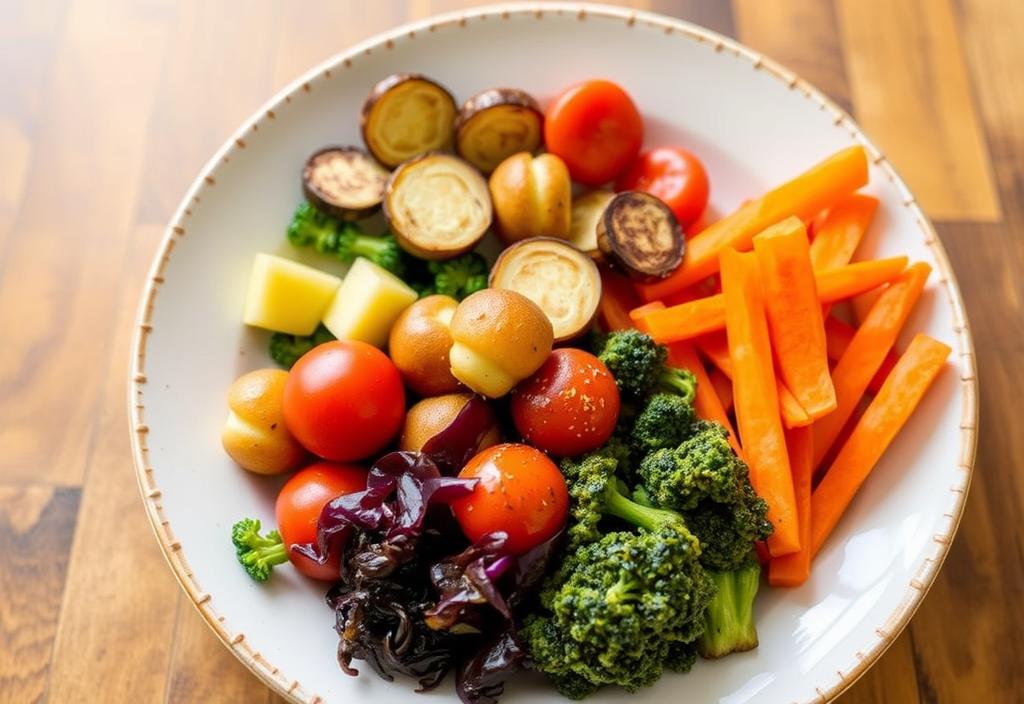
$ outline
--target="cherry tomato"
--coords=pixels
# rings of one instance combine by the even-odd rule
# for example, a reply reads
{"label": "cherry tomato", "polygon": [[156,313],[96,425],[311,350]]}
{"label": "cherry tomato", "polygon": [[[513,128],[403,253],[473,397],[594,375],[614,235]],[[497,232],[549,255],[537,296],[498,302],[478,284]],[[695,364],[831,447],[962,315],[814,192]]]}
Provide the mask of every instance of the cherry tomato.
{"label": "cherry tomato", "polygon": [[699,219],[707,204],[709,192],[708,178],[702,163],[691,153],[679,147],[669,146],[658,148],[642,153],[618,179],[616,185],[617,190],[639,190],[657,196],[671,208],[684,229]]}
{"label": "cherry tomato", "polygon": [[518,385],[511,398],[511,412],[516,428],[528,443],[557,456],[574,456],[597,448],[604,444],[614,431],[620,410],[620,397],[614,378],[604,364],[596,357],[582,350],[571,348],[562,348],[553,351],[535,374]]}
{"label": "cherry tomato", "polygon": [[336,497],[364,490],[366,486],[367,471],[360,466],[319,462],[306,467],[295,473],[282,488],[277,498],[275,508],[276,520],[291,563],[304,575],[317,580],[334,581],[339,577],[341,555],[338,549],[323,566],[307,557],[291,550],[292,545],[317,542],[317,521],[324,506]]}
{"label": "cherry tomato", "polygon": [[564,525],[568,511],[568,491],[563,477],[557,466],[539,450],[524,444],[507,443],[491,447],[475,455],[460,472],[459,477],[479,478],[480,482],[471,494],[452,503],[452,510],[463,531],[469,539],[475,541],[492,532],[503,531],[508,535],[507,549],[516,554],[521,554],[553,537]]}
{"label": "cherry tomato", "polygon": [[356,341],[334,341],[320,345],[301,357],[291,370],[284,391],[283,409],[285,423],[292,434],[304,447],[323,458],[336,461],[350,461],[365,458],[379,451],[393,439],[402,425],[405,409],[404,389],[397,368],[383,352],[368,344]]}
{"label": "cherry tomato", "polygon": [[598,185],[612,180],[630,164],[640,150],[643,134],[642,120],[631,98],[621,87],[607,80],[591,80],[573,86],[564,91],[547,110],[544,122],[545,143],[548,151],[560,157],[566,164],[573,179],[586,185]]}

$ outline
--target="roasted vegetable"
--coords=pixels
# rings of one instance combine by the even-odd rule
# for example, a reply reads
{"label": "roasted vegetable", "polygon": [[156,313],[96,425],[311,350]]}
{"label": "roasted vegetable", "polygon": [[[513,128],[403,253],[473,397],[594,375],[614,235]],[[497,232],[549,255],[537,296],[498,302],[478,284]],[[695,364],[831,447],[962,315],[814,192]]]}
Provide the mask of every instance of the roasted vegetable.
{"label": "roasted vegetable", "polygon": [[521,90],[506,88],[494,88],[482,91],[465,102],[460,111],[455,123],[455,147],[458,154],[484,173],[490,173],[506,158],[518,152],[534,152],[541,143],[543,117],[537,102],[528,94]]}
{"label": "roasted vegetable", "polygon": [[445,149],[450,146],[456,113],[456,102],[447,90],[432,80],[418,74],[394,74],[378,82],[371,91],[363,106],[361,114],[361,128],[364,141],[371,154],[381,163],[388,167],[393,168],[404,162],[432,151]]}
{"label": "roasted vegetable", "polygon": [[287,237],[290,243],[297,247],[311,247],[317,252],[335,257],[344,263],[351,263],[358,257],[364,257],[390,272],[401,275],[405,267],[404,257],[394,238],[389,235],[364,235],[356,224],[344,222],[318,209],[309,203],[302,203],[296,210],[287,231]]}
{"label": "roasted vegetable", "polygon": [[484,406],[478,412],[487,415],[482,424],[484,432],[476,431],[481,436],[477,442],[473,443],[472,455],[478,452],[501,442],[501,430],[495,415],[489,404],[469,393],[452,393],[439,396],[425,398],[413,405],[407,412],[398,447],[404,451],[421,451],[434,438],[449,429],[470,402],[478,403]]}
{"label": "roasted vegetable", "polygon": [[432,261],[427,264],[428,273],[434,278],[429,286],[430,290],[438,294],[448,296],[460,301],[469,295],[487,287],[487,264],[483,257],[473,252],[469,252],[460,256],[443,261]]}
{"label": "roasted vegetable", "polygon": [[288,556],[280,533],[276,530],[271,531],[265,536],[260,536],[261,524],[259,520],[247,518],[235,523],[232,527],[231,538],[236,550],[237,559],[250,577],[255,581],[262,582],[268,579],[274,566],[288,561]]}
{"label": "roasted vegetable", "polygon": [[597,237],[598,224],[609,202],[615,197],[615,192],[599,190],[590,192],[573,199],[571,210],[571,222],[568,241],[590,257],[598,259],[602,256],[598,246]]}
{"label": "roasted vegetable", "polygon": [[570,228],[571,206],[571,182],[568,170],[560,158],[552,154],[543,154],[535,157],[527,152],[520,152],[504,160],[489,177],[489,188],[494,207],[498,233],[506,243],[539,236],[567,238]]}
{"label": "roasted vegetable", "polygon": [[564,241],[545,237],[538,237],[520,241],[504,250],[492,268],[489,282],[491,287],[516,291],[531,299],[545,312],[552,324],[556,343],[576,338],[590,328],[599,306],[601,294],[601,280],[596,266],[590,258]]}
{"label": "roasted vegetable", "polygon": [[667,349],[655,343],[650,335],[631,329],[614,332],[605,337],[597,350],[597,355],[612,373],[623,395],[632,399],[641,399],[654,390],[682,396],[691,404],[696,394],[696,378],[688,370],[670,367],[665,364]]}
{"label": "roasted vegetable", "polygon": [[305,197],[319,209],[336,217],[348,220],[355,220],[372,214],[381,205],[389,172],[363,151],[354,147],[325,147],[310,156],[302,170],[302,184]]}
{"label": "roasted vegetable", "polygon": [[301,356],[318,345],[336,339],[321,323],[311,335],[294,335],[283,333],[274,333],[271,337],[269,343],[269,353],[273,361],[285,369],[290,369]]}
{"label": "roasted vegetable", "polygon": [[[418,395],[425,397],[433,397],[456,392],[463,388],[450,372],[449,351],[452,345],[450,322],[458,303],[452,296],[429,295],[419,299],[403,311],[390,330],[388,342],[389,355],[401,374],[405,384]],[[417,447],[406,447],[402,449],[420,449]]]}
{"label": "roasted vegetable", "polygon": [[675,448],[691,434],[693,424],[696,417],[692,399],[676,394],[656,393],[651,395],[633,421],[629,437],[632,454],[638,460],[657,450],[665,448]]}
{"label": "roasted vegetable", "polygon": [[261,369],[244,374],[232,383],[227,392],[228,415],[221,432],[222,445],[230,457],[245,469],[258,474],[279,474],[296,468],[308,454],[288,430],[283,418],[282,401],[288,374],[280,369]]}
{"label": "roasted vegetable", "polygon": [[404,163],[392,173],[387,186],[384,211],[392,231],[402,248],[420,258],[431,260],[447,259],[468,251],[477,244],[491,225],[492,205],[486,182],[477,170],[458,157],[442,154],[429,154]]}
{"label": "roasted vegetable", "polygon": [[627,191],[617,195],[609,202],[597,227],[597,241],[600,251],[623,269],[631,277],[643,280],[668,276],[678,267],[682,260],[684,251],[683,232],[672,210],[655,196],[636,191]]}

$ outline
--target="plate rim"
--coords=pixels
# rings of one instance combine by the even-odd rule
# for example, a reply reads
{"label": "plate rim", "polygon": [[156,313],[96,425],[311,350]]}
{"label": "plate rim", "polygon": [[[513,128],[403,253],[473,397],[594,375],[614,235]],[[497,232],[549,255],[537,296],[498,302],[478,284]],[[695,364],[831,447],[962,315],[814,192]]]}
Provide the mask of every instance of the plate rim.
{"label": "plate rim", "polygon": [[212,594],[201,589],[164,512],[147,445],[148,426],[145,421],[146,350],[157,293],[176,242],[187,234],[185,223],[204,192],[216,186],[216,173],[267,122],[276,119],[276,112],[314,89],[315,85],[351,67],[360,56],[392,49],[397,42],[414,40],[417,34],[452,25],[462,29],[471,22],[533,14],[539,21],[546,15],[575,15],[579,22],[591,17],[622,21],[627,28],[639,24],[711,46],[718,53],[726,52],[773,76],[832,116],[836,128],[845,128],[854,141],[864,146],[873,164],[879,167],[899,190],[937,264],[940,286],[945,290],[952,313],[962,395],[958,468],[965,473],[960,482],[949,488],[953,503],[944,515],[951,520],[947,532],[932,536],[932,550],[906,587],[902,599],[875,632],[879,639],[865,652],[858,651],[848,669],[837,671],[833,681],[814,685],[815,702],[831,702],[859,679],[883,654],[905,628],[934,583],[958,529],[973,476],[977,442],[978,410],[977,369],[973,341],[959,286],[945,250],[934,229],[896,169],[843,108],[791,70],[735,40],[695,24],[656,13],[588,2],[501,3],[434,15],[378,33],[326,59],[285,86],[242,123],[201,169],[166,227],[144,284],[133,326],[128,373],[128,420],[135,473],[146,514],[164,557],[189,600],[224,645],[255,675],[280,695],[297,704],[323,704],[323,698],[305,689],[299,681],[288,677],[249,644],[243,631],[233,632],[214,608]]}

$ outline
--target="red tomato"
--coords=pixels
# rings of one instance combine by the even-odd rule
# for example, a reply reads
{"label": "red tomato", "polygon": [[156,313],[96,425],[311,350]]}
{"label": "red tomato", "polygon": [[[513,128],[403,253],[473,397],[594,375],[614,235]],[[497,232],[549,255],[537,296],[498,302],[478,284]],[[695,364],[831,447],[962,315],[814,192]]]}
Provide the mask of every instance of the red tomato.
{"label": "red tomato", "polygon": [[557,466],[539,450],[524,444],[505,443],[491,447],[475,455],[460,472],[459,477],[479,478],[480,482],[471,495],[452,502],[452,510],[463,531],[469,539],[475,541],[492,532],[503,531],[508,534],[507,548],[513,553],[521,554],[553,537],[564,525],[568,511],[568,492],[564,479]]}
{"label": "red tomato", "polygon": [[365,458],[379,451],[393,439],[403,423],[405,408],[404,390],[398,370],[385,354],[371,345],[356,341],[334,341],[320,345],[301,357],[291,370],[284,390],[283,415],[288,429],[304,447],[323,458],[336,461],[350,461]]}
{"label": "red tomato", "polygon": [[621,175],[616,184],[616,190],[638,190],[657,196],[671,208],[684,229],[699,219],[707,204],[709,193],[709,184],[706,172],[701,162],[691,153],[679,147],[670,146],[658,148],[642,153],[626,172]]}
{"label": "red tomato", "polygon": [[294,544],[317,543],[317,521],[324,506],[336,497],[364,490],[366,486],[367,471],[359,466],[319,462],[304,468],[295,473],[282,488],[277,498],[275,507],[276,521],[291,562],[301,573],[310,578],[327,581],[336,581],[339,576],[341,555],[339,550],[322,566],[305,556],[290,549]]}
{"label": "red tomato", "polygon": [[553,351],[535,374],[517,386],[511,398],[511,413],[516,427],[527,442],[557,456],[573,456],[601,447],[614,432],[620,409],[620,397],[614,378],[604,364],[596,357],[582,350],[571,348],[562,348]]}
{"label": "red tomato", "polygon": [[641,117],[629,95],[617,85],[605,80],[591,80],[572,86],[562,93],[547,110],[544,122],[545,143],[548,151],[563,159],[573,179],[586,185],[598,185],[614,179],[636,157],[642,144],[643,128]]}

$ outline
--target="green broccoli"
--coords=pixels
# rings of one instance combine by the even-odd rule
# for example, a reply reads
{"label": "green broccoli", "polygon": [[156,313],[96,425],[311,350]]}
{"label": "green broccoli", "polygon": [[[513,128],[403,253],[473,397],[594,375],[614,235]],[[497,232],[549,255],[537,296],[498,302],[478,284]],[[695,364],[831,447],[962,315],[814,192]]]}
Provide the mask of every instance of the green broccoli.
{"label": "green broccoli", "polygon": [[568,558],[555,577],[559,584],[547,588],[546,606],[550,613],[532,615],[525,623],[522,633],[537,669],[549,675],[562,693],[575,699],[588,695],[599,685],[618,685],[631,692],[655,683],[667,665],[681,667],[684,661],[674,647],[695,641],[704,631],[704,613],[715,589],[698,561],[699,543],[680,521],[669,521],[650,531],[609,533],[596,542],[582,546]]}
{"label": "green broccoli", "polygon": [[321,323],[312,335],[307,336],[282,333],[277,332],[272,335],[269,342],[269,353],[272,359],[280,366],[286,369],[291,369],[301,356],[316,346],[337,339]]}
{"label": "green broccoli", "polygon": [[666,668],[678,673],[686,673],[690,671],[695,663],[698,655],[697,646],[701,641],[703,636],[694,643],[673,643],[670,647],[665,663]]}
{"label": "green broccoli", "polygon": [[433,293],[445,295],[461,300],[471,294],[487,287],[488,266],[481,255],[471,252],[445,261],[432,261],[428,263],[427,269],[433,280],[426,290],[430,291],[424,295]]}
{"label": "green broccoli", "polygon": [[260,535],[261,524],[259,520],[247,518],[235,523],[232,527],[231,538],[236,550],[238,560],[250,577],[255,581],[262,582],[268,579],[274,566],[288,561],[288,555],[280,533],[276,530],[271,531],[264,537]]}
{"label": "green broccoli", "polygon": [[633,456],[641,459],[656,450],[676,447],[688,437],[696,417],[693,403],[684,396],[664,393],[655,393],[648,398],[644,407],[635,418],[630,433],[630,443]]}
{"label": "green broccoli", "polygon": [[679,395],[692,405],[696,390],[696,377],[687,370],[666,366],[665,362],[667,354],[666,348],[657,344],[649,335],[636,330],[622,330],[608,335],[598,355],[612,374],[622,394],[630,399],[641,399],[653,391]]}
{"label": "green broccoli", "polygon": [[704,616],[705,630],[697,642],[697,649],[703,658],[719,658],[734,652],[743,652],[758,647],[758,637],[753,617],[753,602],[759,587],[761,567],[755,558],[749,557],[740,567],[727,571],[708,571],[717,590]]}
{"label": "green broccoli", "polygon": [[333,256],[345,263],[350,263],[358,257],[364,257],[396,275],[402,275],[405,265],[405,256],[392,235],[369,235],[362,233],[356,224],[342,221],[318,210],[307,202],[297,207],[287,231],[287,237],[290,243],[297,247],[312,247],[316,252]]}

